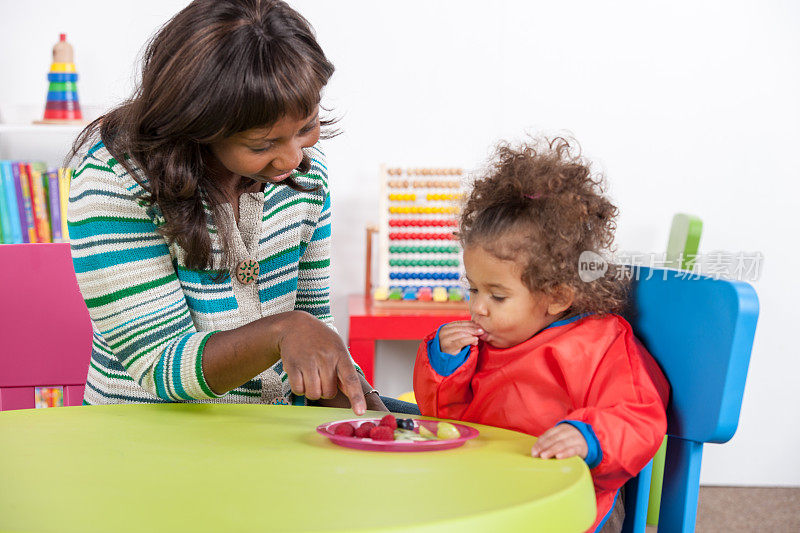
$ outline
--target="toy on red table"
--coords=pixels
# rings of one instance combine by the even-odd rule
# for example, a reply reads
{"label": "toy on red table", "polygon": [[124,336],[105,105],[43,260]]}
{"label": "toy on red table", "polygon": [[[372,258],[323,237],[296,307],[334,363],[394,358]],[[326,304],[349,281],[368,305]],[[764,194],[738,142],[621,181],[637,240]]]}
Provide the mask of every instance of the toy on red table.
{"label": "toy on red table", "polygon": [[[465,299],[469,296],[460,285],[459,281],[463,275],[461,248],[453,233],[458,225],[458,215],[463,172],[460,168],[407,168],[382,166],[380,172],[379,217],[379,228],[370,228],[367,233],[366,294],[373,297],[372,305],[377,308],[392,309],[452,309],[466,311]],[[372,279],[372,237],[376,232],[379,238],[378,257],[378,284],[373,294],[371,289]]]}

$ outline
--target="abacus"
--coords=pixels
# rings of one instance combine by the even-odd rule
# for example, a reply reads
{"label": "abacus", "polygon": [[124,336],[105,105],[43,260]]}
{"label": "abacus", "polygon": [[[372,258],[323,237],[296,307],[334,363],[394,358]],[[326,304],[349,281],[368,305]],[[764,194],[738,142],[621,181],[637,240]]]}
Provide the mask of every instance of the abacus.
{"label": "abacus", "polygon": [[[462,284],[463,270],[461,248],[455,234],[461,196],[461,182],[462,170],[458,168],[389,168],[382,166],[380,172],[380,217],[378,231],[378,284],[372,293],[374,305],[378,307],[397,307],[466,308],[467,295]],[[371,251],[368,246],[368,265],[371,261]],[[371,244],[370,230],[367,241]],[[370,275],[368,266],[368,285]]]}

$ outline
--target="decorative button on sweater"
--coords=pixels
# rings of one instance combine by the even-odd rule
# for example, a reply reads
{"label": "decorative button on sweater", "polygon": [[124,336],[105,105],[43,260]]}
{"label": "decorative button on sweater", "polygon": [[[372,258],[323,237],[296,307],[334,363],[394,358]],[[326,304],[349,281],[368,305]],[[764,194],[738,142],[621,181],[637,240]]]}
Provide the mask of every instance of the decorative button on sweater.
{"label": "decorative button on sweater", "polygon": [[236,276],[238,281],[243,285],[247,285],[257,280],[259,273],[259,263],[250,259],[246,259],[239,263],[236,270]]}

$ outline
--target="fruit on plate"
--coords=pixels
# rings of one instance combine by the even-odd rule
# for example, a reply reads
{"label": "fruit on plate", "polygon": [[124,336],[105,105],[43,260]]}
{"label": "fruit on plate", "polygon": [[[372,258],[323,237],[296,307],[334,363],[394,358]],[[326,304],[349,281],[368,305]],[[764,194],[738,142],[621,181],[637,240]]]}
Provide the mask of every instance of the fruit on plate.
{"label": "fruit on plate", "polygon": [[424,437],[431,439],[435,439],[436,437],[437,436],[423,425],[419,425],[419,434]]}
{"label": "fruit on plate", "polygon": [[373,428],[370,432],[370,438],[374,440],[389,441],[394,440],[394,431],[390,426],[380,425]]}
{"label": "fruit on plate", "polygon": [[413,419],[397,419],[397,423],[398,429],[413,430],[414,428],[414,423]]}
{"label": "fruit on plate", "polygon": [[439,422],[437,428],[437,435],[438,439],[455,439],[460,437],[460,433],[458,429],[452,424],[447,422]]}
{"label": "fruit on plate", "polygon": [[[333,431],[335,435],[380,441],[406,441],[447,440],[460,438],[461,434],[455,426],[448,422],[430,422],[422,423],[413,419],[397,419],[392,415],[385,415],[377,424],[373,421],[367,421],[359,424],[358,421],[341,423]],[[433,427],[435,423],[435,433],[428,428]]]}
{"label": "fruit on plate", "polygon": [[349,423],[345,423],[337,426],[334,432],[337,435],[350,437],[354,436],[355,432],[355,428]]}
{"label": "fruit on plate", "polygon": [[384,426],[389,427],[393,430],[397,429],[398,425],[396,418],[393,415],[389,414],[383,417],[380,421],[379,426]]}

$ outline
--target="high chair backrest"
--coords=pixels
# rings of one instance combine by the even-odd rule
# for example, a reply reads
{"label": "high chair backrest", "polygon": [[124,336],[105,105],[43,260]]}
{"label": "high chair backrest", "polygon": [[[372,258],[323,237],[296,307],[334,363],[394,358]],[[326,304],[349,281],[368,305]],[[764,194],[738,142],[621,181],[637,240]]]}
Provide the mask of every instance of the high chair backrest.
{"label": "high chair backrest", "polygon": [[81,405],[91,350],[92,327],[86,306],[78,288],[68,244],[16,244],[0,245],[0,411],[35,407],[35,386],[62,386],[64,393],[64,405]]}
{"label": "high chair backrest", "polygon": [[[736,431],[759,309],[758,299],[752,286],[744,282],[715,279],[679,271],[641,267],[634,270],[630,312],[627,317],[637,335],[660,365],[670,383],[670,400],[667,410],[668,438],[659,523],[659,530],[673,532],[694,532],[703,442],[722,443],[728,441]],[[626,486],[626,531],[643,531],[650,482],[648,468]]]}

